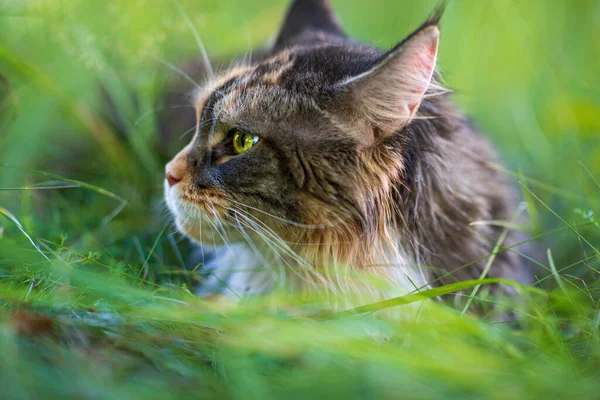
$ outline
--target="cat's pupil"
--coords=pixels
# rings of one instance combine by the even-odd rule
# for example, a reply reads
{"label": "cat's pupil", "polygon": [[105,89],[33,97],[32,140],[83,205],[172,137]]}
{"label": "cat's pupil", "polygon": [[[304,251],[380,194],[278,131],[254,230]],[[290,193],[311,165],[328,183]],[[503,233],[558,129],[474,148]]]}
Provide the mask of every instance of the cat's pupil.
{"label": "cat's pupil", "polygon": [[245,133],[246,132],[236,131],[234,135],[233,142],[234,151],[238,154],[241,154],[246,151],[253,147],[259,140],[258,136]]}

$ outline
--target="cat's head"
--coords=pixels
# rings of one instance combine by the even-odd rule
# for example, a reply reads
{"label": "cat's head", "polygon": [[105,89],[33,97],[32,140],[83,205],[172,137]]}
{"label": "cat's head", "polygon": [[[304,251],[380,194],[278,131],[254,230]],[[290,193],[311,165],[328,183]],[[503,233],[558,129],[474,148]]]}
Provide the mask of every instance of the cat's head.
{"label": "cat's head", "polygon": [[383,201],[400,185],[408,162],[403,147],[412,140],[406,134],[407,129],[417,118],[421,104],[431,91],[439,40],[438,24],[441,8],[411,35],[389,51],[382,52],[370,46],[358,43],[346,37],[327,0],[295,0],[281,29],[270,50],[257,61],[240,63],[205,85],[196,95],[197,128],[193,140],[166,166],[165,197],[180,230],[191,238],[202,241],[223,237],[214,231],[223,225],[263,232],[267,229],[287,239],[298,238],[298,231],[333,229],[358,237],[391,212]]}

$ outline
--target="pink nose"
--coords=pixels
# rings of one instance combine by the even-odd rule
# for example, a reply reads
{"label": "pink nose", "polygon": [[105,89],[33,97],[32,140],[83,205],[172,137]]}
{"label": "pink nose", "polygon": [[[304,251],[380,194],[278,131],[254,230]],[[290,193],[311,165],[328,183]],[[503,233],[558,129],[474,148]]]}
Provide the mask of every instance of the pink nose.
{"label": "pink nose", "polygon": [[186,149],[184,149],[172,160],[166,165],[165,173],[165,177],[170,187],[172,187],[183,180],[186,175],[188,168],[188,164],[186,160]]}
{"label": "pink nose", "polygon": [[166,175],[166,179],[169,185],[169,187],[171,187],[175,185],[182,180],[177,178],[169,172],[167,172]]}

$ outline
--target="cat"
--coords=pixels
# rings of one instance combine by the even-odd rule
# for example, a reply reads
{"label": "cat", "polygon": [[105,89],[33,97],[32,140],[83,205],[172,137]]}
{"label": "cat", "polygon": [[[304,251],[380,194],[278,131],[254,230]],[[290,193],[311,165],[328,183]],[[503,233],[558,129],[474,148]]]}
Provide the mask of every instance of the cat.
{"label": "cat", "polygon": [[[194,118],[194,138],[166,165],[165,198],[179,231],[213,253],[206,263],[211,273],[197,292],[206,295],[225,285],[231,292],[262,293],[280,285],[289,290],[323,289],[338,293],[379,292],[379,278],[402,294],[437,285],[478,278],[484,275],[528,283],[531,275],[526,263],[514,252],[498,251],[488,272],[484,272],[495,246],[511,246],[519,240],[519,234],[487,221],[517,221],[518,197],[496,165],[498,159],[491,145],[450,100],[450,91],[441,86],[436,66],[440,36],[439,24],[445,4],[441,4],[421,26],[391,49],[384,51],[349,38],[327,0],[294,0],[275,40],[258,56],[244,58],[197,89],[193,97],[194,112],[182,118]],[[168,121],[162,129],[173,130]]]}

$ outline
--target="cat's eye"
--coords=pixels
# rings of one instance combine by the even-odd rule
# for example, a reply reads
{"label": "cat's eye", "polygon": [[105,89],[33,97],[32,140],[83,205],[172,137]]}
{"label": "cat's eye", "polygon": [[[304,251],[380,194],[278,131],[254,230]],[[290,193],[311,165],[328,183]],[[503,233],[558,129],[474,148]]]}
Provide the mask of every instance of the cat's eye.
{"label": "cat's eye", "polygon": [[233,134],[233,146],[234,150],[237,154],[241,154],[245,152],[257,144],[260,138],[256,135],[254,135],[237,130]]}

